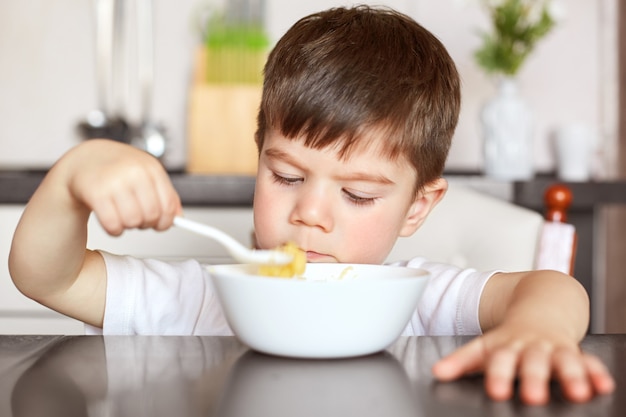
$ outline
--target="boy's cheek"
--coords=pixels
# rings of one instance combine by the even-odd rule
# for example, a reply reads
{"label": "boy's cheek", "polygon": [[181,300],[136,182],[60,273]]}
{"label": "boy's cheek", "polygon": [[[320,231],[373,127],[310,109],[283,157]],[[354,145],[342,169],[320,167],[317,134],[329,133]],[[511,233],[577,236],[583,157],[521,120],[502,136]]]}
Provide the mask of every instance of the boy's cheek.
{"label": "boy's cheek", "polygon": [[256,239],[256,243],[259,248],[273,248],[285,243],[280,241],[277,231],[281,229],[281,225],[285,220],[281,220],[276,205],[271,203],[267,199],[255,197],[254,204],[254,230]]}
{"label": "boy's cheek", "polygon": [[254,226],[255,240],[256,246],[261,249],[268,249],[278,247],[280,243],[274,243],[273,232],[266,227],[267,222],[257,221],[255,220]]}

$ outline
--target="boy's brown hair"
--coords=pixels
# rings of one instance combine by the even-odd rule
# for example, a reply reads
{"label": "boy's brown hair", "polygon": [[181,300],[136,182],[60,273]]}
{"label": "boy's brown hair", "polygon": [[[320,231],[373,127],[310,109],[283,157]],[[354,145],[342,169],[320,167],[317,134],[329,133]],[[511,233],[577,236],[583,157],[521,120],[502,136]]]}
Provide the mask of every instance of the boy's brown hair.
{"label": "boy's brown hair", "polygon": [[288,138],[304,137],[306,145],[319,149],[332,145],[338,147],[343,158],[356,143],[371,140],[372,136],[365,134],[372,130],[387,139],[381,148],[390,159],[405,156],[417,172],[416,191],[441,176],[457,121],[460,107],[460,80],[454,63],[443,45],[434,35],[407,16],[390,9],[359,6],[352,8],[335,8],[308,16],[295,23],[278,42],[271,52],[264,70],[263,96],[258,116],[257,145],[260,152],[268,129],[276,129]]}

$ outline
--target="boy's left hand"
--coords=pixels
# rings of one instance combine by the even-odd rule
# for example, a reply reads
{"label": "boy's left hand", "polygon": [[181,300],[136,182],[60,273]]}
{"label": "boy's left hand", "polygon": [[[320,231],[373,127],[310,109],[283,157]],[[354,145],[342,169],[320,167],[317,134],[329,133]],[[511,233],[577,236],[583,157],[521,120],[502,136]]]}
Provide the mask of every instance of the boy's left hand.
{"label": "boy's left hand", "polygon": [[576,342],[567,337],[544,330],[524,328],[509,325],[496,327],[483,336],[478,337],[441,360],[434,365],[433,372],[436,378],[442,381],[450,381],[472,373],[483,372],[485,376],[485,388],[489,396],[495,400],[506,400],[512,397],[515,380],[519,379],[519,394],[524,403],[534,405],[544,404],[550,399],[550,379],[557,379],[566,398],[573,402],[586,402],[594,396],[611,393],[615,385],[614,380],[603,363],[595,356],[582,352]]}

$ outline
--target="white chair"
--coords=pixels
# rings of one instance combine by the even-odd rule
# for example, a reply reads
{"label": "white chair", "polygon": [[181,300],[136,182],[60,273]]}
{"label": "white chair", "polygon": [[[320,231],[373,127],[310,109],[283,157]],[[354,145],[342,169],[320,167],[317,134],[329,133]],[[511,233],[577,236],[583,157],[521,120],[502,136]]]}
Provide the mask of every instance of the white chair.
{"label": "white chair", "polygon": [[558,269],[570,273],[573,258],[575,234],[573,226],[559,222],[545,221],[543,216],[536,212],[458,184],[451,184],[443,199],[433,210],[422,226],[413,236],[399,239],[386,261],[393,261],[421,256],[433,261],[482,270],[492,270],[521,271],[535,269]]}

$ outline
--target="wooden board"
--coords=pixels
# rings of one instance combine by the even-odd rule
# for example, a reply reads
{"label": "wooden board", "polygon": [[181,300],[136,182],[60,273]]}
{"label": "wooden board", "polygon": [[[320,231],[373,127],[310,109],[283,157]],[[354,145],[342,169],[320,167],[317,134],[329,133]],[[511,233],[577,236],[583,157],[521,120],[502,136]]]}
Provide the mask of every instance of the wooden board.
{"label": "wooden board", "polygon": [[187,171],[191,173],[202,173],[245,174],[252,175],[256,174],[258,155],[254,138],[256,127],[256,120],[261,97],[262,87],[255,85],[243,85],[199,84],[192,87],[190,94],[188,130],[188,148]]}

